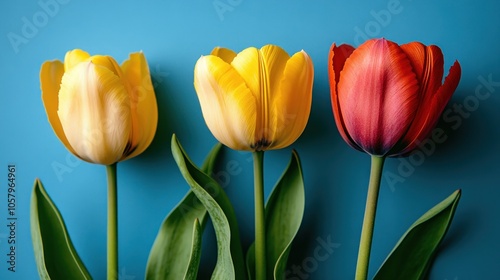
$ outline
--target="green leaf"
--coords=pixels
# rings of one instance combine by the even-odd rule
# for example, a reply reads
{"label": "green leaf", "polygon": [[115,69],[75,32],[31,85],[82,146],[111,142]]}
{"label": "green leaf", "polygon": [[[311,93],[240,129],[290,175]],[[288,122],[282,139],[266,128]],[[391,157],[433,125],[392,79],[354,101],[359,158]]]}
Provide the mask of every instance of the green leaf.
{"label": "green leaf", "polygon": [[252,243],[249,248],[246,255],[246,263],[247,267],[248,279],[253,280],[255,279],[255,265],[256,267],[255,258],[255,243]]}
{"label": "green leaf", "polygon": [[200,261],[201,257],[201,250],[202,232],[200,224],[198,219],[195,219],[193,227],[192,248],[187,270],[184,279],[196,279],[198,271]]}
{"label": "green leaf", "polygon": [[[194,250],[201,250],[201,246],[198,248],[194,242],[195,233],[195,229],[193,222],[197,220],[202,222],[199,231],[201,235],[208,216],[205,208],[192,191],[189,191],[179,204],[171,211],[162,224],[150,252],[146,269],[146,279],[176,280],[181,279],[196,279],[196,274],[194,274],[194,278],[190,278],[194,269],[198,269],[199,260],[192,260],[193,257],[199,258],[200,254]],[[217,157],[221,149],[221,144],[215,145],[207,156],[202,167],[204,172],[211,174],[213,170]],[[196,268],[191,267],[196,264]]]}
{"label": "green leaf", "polygon": [[213,224],[217,241],[217,260],[212,279],[246,279],[244,263],[236,217],[231,204],[224,191],[216,181],[206,174],[201,171],[193,164],[184,151],[174,134],[172,138],[172,150],[173,156],[183,176],[193,192],[205,207],[209,214]]}
{"label": "green leaf", "polygon": [[291,245],[300,227],[305,207],[305,199],[303,177],[299,157],[296,151],[293,151],[289,165],[271,194],[266,206],[266,237],[267,269],[273,271],[274,279],[285,279],[285,270]]}
{"label": "green leaf", "polygon": [[[266,255],[268,279],[284,279],[287,262],[292,243],[300,227],[303,216],[305,205],[305,199],[303,178],[299,156],[294,150],[289,164],[282,176],[273,190],[266,205]],[[254,279],[255,263],[255,259],[254,244],[252,244],[247,253],[247,266],[250,279]]]}
{"label": "green leaf", "polygon": [[40,279],[91,279],[91,277],[77,253],[70,239],[64,222],[57,208],[46,192],[40,180],[36,178],[31,199],[30,220],[31,230],[34,252]]}
{"label": "green leaf", "polygon": [[405,279],[409,280],[418,279],[425,279],[432,262],[438,246],[444,237],[451,223],[462,192],[458,190],[447,198],[435,206],[418,219],[401,238],[375,275],[374,280],[391,279]]}

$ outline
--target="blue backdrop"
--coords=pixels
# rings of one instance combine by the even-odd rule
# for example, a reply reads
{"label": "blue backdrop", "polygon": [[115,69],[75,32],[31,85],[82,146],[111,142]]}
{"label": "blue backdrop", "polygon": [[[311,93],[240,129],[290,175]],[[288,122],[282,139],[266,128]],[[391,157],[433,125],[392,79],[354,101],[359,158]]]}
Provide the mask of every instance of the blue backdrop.
{"label": "blue backdrop", "polygon": [[[1,2],[0,7],[0,132],[0,279],[37,279],[29,226],[29,211],[31,190],[36,176],[41,179],[63,215],[75,247],[95,279],[104,279],[106,267],[106,201],[105,168],[78,160],[68,152],[53,133],[45,115],[39,87],[39,69],[44,60],[63,59],[67,50],[81,48],[93,54],[109,54],[121,62],[132,52],[143,50],[149,63],[159,106],[159,123],[156,137],[147,151],[138,157],[118,165],[119,195],[119,261],[120,279],[143,279],[149,251],[162,221],[188,190],[171,156],[170,139],[174,132],[195,162],[199,164],[216,141],[205,125],[193,85],[193,70],[196,60],[217,45],[239,51],[250,46],[260,47],[269,43],[280,45],[291,54],[304,49],[312,58],[315,69],[312,113],[304,134],[290,148],[266,153],[265,164],[266,195],[286,165],[292,148],[297,149],[302,159],[306,188],[306,210],[303,223],[289,261],[290,275],[303,279],[353,279],[369,172],[369,156],[352,149],[344,143],[336,129],[331,110],[327,72],[327,57],[332,42],[358,45],[368,38],[382,37],[401,43],[416,41],[440,46],[444,53],[446,74],[454,60],[459,60],[463,69],[461,83],[444,112],[448,115],[437,125],[445,131],[446,141],[437,144],[422,157],[387,160],[382,181],[370,270],[372,276],[399,238],[416,219],[431,207],[460,187],[463,193],[455,218],[432,269],[430,279],[500,279],[498,264],[500,260],[500,124],[500,2],[408,0],[356,1],[268,1],[230,0],[138,1],[24,0]],[[225,149],[218,167],[218,176],[235,207],[245,248],[253,238],[252,165],[249,154]],[[8,271],[7,170],[8,164],[15,164],[17,171],[16,273]],[[206,230],[202,272],[207,274],[214,262],[213,232]],[[326,259],[314,259],[314,251],[323,241],[335,244]]]}

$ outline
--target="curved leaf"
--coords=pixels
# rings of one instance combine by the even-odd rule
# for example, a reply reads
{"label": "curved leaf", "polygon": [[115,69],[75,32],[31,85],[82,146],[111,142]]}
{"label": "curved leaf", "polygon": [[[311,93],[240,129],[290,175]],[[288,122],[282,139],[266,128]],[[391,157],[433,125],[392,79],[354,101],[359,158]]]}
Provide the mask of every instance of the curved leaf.
{"label": "curved leaf", "polygon": [[447,198],[435,206],[418,219],[401,238],[375,275],[374,280],[391,279],[405,279],[409,280],[416,279],[425,279],[432,262],[438,246],[444,237],[451,223],[462,192],[458,190]]}
{"label": "curved leaf", "polygon": [[65,224],[57,208],[46,192],[40,180],[36,178],[31,199],[30,220],[31,232],[35,257],[40,279],[91,279],[91,277],[77,253],[67,232]]}
{"label": "curved leaf", "polygon": [[247,270],[248,279],[253,280],[255,279],[255,264],[255,243],[252,243],[248,249],[246,256],[246,260]]}
{"label": "curved leaf", "polygon": [[285,270],[291,245],[300,227],[305,207],[305,199],[303,177],[298,154],[294,149],[289,165],[273,190],[267,203],[266,208],[266,238],[267,268],[269,272],[273,272],[274,279],[285,279]]}
{"label": "curved leaf", "polygon": [[202,230],[198,219],[195,219],[193,227],[192,246],[191,254],[188,265],[188,268],[184,277],[184,279],[196,279],[199,265],[201,257],[201,252]]}
{"label": "curved leaf", "polygon": [[[195,250],[202,249],[196,247],[193,241],[195,230],[193,222],[197,220],[202,222],[199,230],[201,236],[207,217],[207,212],[205,208],[198,199],[194,193],[190,190],[182,200],[167,216],[161,226],[154,243],[151,249],[146,268],[146,279],[173,280],[183,279],[196,279],[196,274],[191,278],[193,269],[192,265],[199,265],[199,259],[196,261],[191,258],[194,257],[201,257]],[[217,157],[221,149],[221,144],[215,145],[207,156],[203,164],[203,171],[208,174],[212,173]]]}
{"label": "curved leaf", "polygon": [[224,191],[216,181],[206,174],[201,171],[193,164],[184,151],[174,133],[171,144],[173,156],[183,176],[193,192],[206,208],[209,214],[213,224],[217,240],[218,254],[215,268],[211,279],[246,279],[244,264],[244,260],[239,237],[239,231],[237,225],[237,221],[231,204]]}
{"label": "curved leaf", "polygon": [[[293,150],[290,163],[274,188],[267,202],[265,211],[266,227],[266,255],[268,279],[284,279],[287,262],[292,243],[299,229],[303,216],[305,205],[305,201],[304,186],[299,156],[297,152]],[[247,253],[247,268],[250,279],[254,279],[255,269],[255,259],[254,244],[252,244]]]}

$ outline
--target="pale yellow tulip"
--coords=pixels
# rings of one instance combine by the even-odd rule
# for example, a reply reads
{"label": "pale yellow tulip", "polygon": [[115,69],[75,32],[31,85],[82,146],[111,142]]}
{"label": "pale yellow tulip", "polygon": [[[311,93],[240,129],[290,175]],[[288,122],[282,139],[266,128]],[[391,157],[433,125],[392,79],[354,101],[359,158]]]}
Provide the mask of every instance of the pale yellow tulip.
{"label": "pale yellow tulip", "polygon": [[142,52],[132,53],[129,58],[120,67],[112,57],[99,55],[91,56],[86,52],[78,49],[67,52],[64,63],[58,60],[45,62],[41,67],[40,78],[42,94],[42,98],[49,121],[55,133],[69,151],[83,160],[94,163],[108,165],[131,158],[143,152],[150,144],[154,137],[156,131],[158,116],[156,100],[146,59]]}

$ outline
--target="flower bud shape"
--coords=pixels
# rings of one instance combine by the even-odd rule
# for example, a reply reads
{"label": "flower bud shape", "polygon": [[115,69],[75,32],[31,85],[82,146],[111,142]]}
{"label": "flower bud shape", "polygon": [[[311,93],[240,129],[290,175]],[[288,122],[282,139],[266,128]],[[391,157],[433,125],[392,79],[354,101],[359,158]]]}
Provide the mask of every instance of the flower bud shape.
{"label": "flower bud shape", "polygon": [[235,150],[260,151],[284,148],[292,144],[302,133],[307,123],[311,108],[314,71],[312,61],[305,51],[296,52],[291,58],[280,46],[267,45],[259,49],[250,47],[237,54],[231,50],[223,48],[215,48],[210,55],[200,57],[195,65],[194,76],[194,84],[199,100],[205,121],[209,129],[218,141]]}
{"label": "flower bud shape", "polygon": [[409,43],[400,46],[393,42],[383,39],[370,39],[357,48],[347,45],[332,45],[329,55],[328,66],[332,106],[337,127],[343,139],[354,148],[376,156],[406,156],[418,146],[430,133],[458,85],[461,74],[460,64],[456,61],[451,67],[447,78],[443,81],[444,58],[440,48],[434,45],[426,46],[418,42]]}
{"label": "flower bud shape", "polygon": [[69,151],[81,159],[93,163],[108,165],[131,158],[141,153],[149,146],[153,139],[156,131],[158,116],[156,100],[146,59],[142,52],[132,53],[129,58],[120,67],[112,57],[100,55],[91,56],[85,51],[75,49],[67,53],[63,62],[56,60],[43,63],[40,73],[40,79],[43,103],[50,123],[56,135]]}

